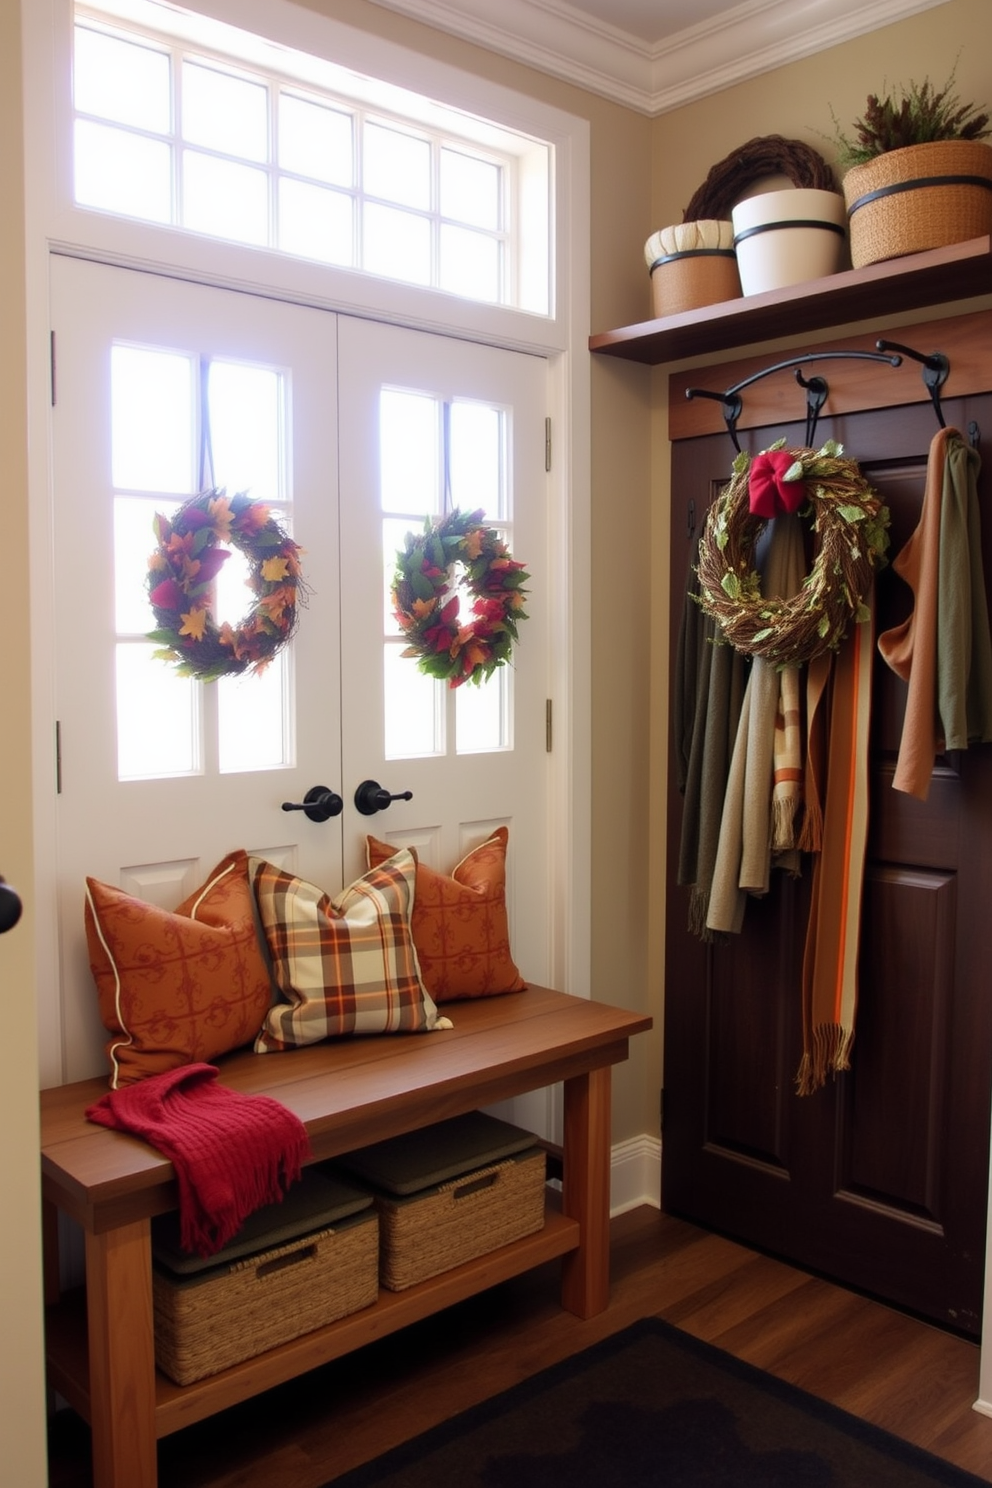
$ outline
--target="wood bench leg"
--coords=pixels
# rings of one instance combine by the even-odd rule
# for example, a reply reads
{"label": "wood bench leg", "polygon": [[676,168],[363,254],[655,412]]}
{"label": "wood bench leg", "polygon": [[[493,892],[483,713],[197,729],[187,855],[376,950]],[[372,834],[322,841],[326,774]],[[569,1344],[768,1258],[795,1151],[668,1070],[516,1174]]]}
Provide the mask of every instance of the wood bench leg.
{"label": "wood bench leg", "polygon": [[563,1213],[580,1222],[581,1238],[579,1248],[563,1257],[562,1306],[584,1319],[605,1310],[609,1301],[609,1257],[611,1069],[607,1066],[564,1082]]}
{"label": "wood bench leg", "polygon": [[101,1235],[86,1233],[86,1260],[90,1390],[94,1488],[156,1488],[155,1377],[150,1238],[149,1220],[140,1220]]}

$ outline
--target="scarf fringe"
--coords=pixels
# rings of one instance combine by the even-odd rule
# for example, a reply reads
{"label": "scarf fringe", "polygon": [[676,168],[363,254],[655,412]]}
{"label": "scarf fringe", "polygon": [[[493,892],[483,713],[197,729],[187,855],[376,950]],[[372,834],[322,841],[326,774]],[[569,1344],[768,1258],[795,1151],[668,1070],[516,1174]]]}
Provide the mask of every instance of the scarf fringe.
{"label": "scarf fringe", "polygon": [[801,852],[818,853],[822,850],[822,833],[823,823],[821,805],[814,795],[806,800],[803,821],[797,844]]}
{"label": "scarf fringe", "polygon": [[709,902],[709,894],[701,885],[692,885],[690,891],[687,921],[689,932],[698,938],[706,941],[712,939],[712,934],[706,924]]}
{"label": "scarf fringe", "polygon": [[795,821],[798,803],[794,796],[772,797],[772,826],[771,839],[773,852],[786,852],[796,847]]}
{"label": "scarf fringe", "polygon": [[844,1028],[839,1025],[820,1025],[812,1032],[812,1047],[804,1052],[796,1077],[797,1095],[808,1096],[824,1086],[828,1076],[850,1069],[850,1054],[854,1038],[854,1030]]}

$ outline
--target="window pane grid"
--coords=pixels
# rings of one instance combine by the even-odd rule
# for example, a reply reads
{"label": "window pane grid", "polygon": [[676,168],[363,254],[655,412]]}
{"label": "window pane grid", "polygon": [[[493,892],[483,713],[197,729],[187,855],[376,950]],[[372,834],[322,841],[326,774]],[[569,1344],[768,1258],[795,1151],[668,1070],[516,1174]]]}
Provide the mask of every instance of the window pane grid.
{"label": "window pane grid", "polygon": [[[465,298],[509,304],[514,233],[508,204],[515,160],[340,98],[290,87],[280,76],[233,67],[221,57],[87,18],[77,22],[75,67],[77,106],[76,201],[82,205],[451,292]],[[103,89],[103,73],[113,61],[115,74],[123,72],[122,59],[144,69],[149,97],[135,97],[135,89]],[[165,151],[153,163],[146,151]]]}

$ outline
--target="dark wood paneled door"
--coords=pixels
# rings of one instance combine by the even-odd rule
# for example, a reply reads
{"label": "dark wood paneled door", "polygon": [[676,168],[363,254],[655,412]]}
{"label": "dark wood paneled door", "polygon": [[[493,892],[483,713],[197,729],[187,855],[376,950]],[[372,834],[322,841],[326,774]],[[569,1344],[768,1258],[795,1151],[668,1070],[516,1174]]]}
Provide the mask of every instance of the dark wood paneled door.
{"label": "dark wood paneled door", "polygon": [[[926,804],[894,791],[891,786],[906,688],[876,656],[872,712],[870,824],[860,937],[860,996],[851,1070],[810,1097],[794,1093],[802,1040],[800,979],[811,879],[811,859],[797,881],[774,873],[771,894],[748,902],[742,934],[722,944],[705,944],[687,930],[688,891],[676,884],[682,805],[673,762],[669,790],[663,1205],[667,1209],[976,1337],[982,1310],[992,1071],[992,745],[938,758]],[[822,421],[815,439],[837,438],[884,497],[892,512],[892,552],[897,552],[917,523],[935,418],[927,405]],[[722,435],[682,441],[674,447],[671,544],[673,665],[690,556],[699,535],[689,536],[692,506],[701,514],[728,473],[733,450]],[[876,580],[879,630],[902,620],[912,606],[909,589],[889,567]],[[985,463],[992,459],[992,397],[976,397],[947,403],[944,417],[963,431],[974,420],[986,438]],[[745,431],[741,445],[755,453],[781,434],[801,445],[801,426]],[[992,594],[992,507],[985,506],[983,541],[987,586]],[[992,478],[980,482],[988,502]]]}

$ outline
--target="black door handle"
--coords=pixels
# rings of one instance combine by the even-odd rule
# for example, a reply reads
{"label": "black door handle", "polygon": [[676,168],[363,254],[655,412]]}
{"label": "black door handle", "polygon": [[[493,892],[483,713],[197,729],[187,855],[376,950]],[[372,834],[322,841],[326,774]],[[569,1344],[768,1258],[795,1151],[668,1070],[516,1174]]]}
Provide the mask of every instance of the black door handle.
{"label": "black door handle", "polygon": [[329,788],[322,786],[314,786],[307,791],[302,803],[282,802],[283,811],[302,810],[309,820],[320,823],[340,814],[343,808],[343,798]]}
{"label": "black door handle", "polygon": [[4,933],[10,930],[17,924],[22,912],[22,903],[17,891],[0,876],[0,933]]}
{"label": "black door handle", "polygon": [[374,780],[364,780],[355,791],[354,802],[357,809],[362,815],[371,815],[387,808],[393,800],[412,800],[412,791],[391,794]]}

